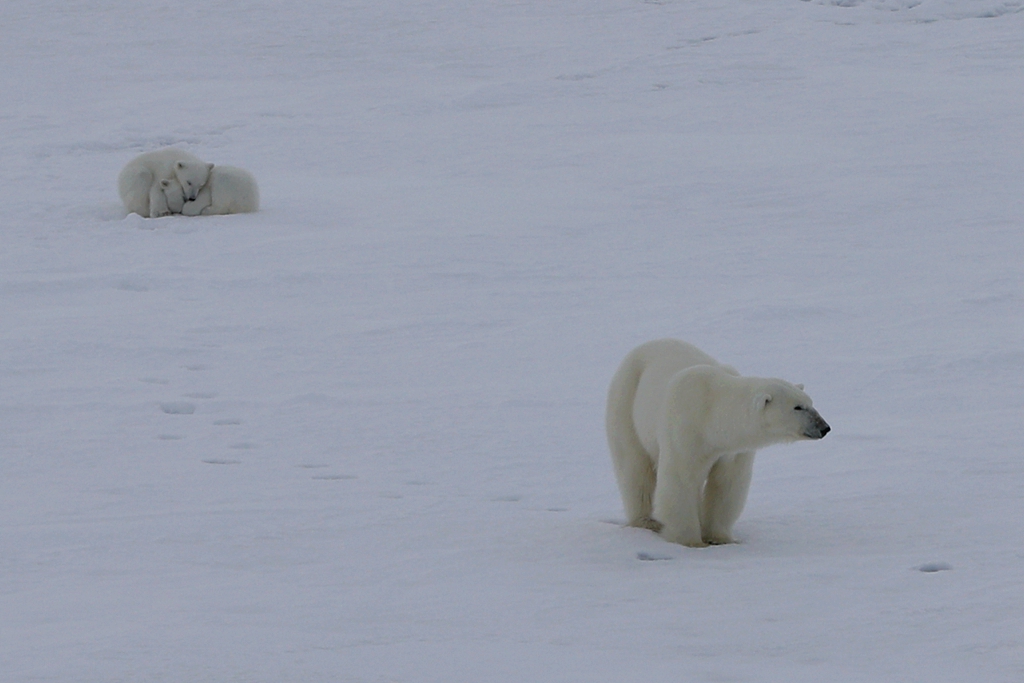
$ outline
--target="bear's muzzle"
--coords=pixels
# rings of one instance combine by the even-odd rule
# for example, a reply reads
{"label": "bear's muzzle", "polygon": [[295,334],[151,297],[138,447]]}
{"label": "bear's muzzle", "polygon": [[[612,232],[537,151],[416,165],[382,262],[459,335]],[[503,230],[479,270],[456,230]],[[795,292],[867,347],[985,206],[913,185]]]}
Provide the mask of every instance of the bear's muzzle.
{"label": "bear's muzzle", "polygon": [[831,429],[827,422],[813,409],[810,411],[813,422],[811,426],[804,431],[804,435],[808,438],[817,440],[823,438]]}

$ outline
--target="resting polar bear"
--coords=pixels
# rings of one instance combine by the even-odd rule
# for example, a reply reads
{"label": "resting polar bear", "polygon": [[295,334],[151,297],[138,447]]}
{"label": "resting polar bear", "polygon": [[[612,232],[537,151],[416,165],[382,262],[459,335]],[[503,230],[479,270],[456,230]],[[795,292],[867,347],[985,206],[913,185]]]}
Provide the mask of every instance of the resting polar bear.
{"label": "resting polar bear", "polygon": [[211,169],[208,181],[204,187],[182,207],[181,213],[188,216],[245,213],[256,212],[259,207],[259,192],[255,178],[247,171],[237,167],[219,165]]}
{"label": "resting polar bear", "polygon": [[145,217],[155,218],[173,213],[167,204],[163,181],[172,180],[180,184],[186,200],[194,200],[202,187],[206,184],[214,164],[208,164],[191,154],[176,148],[167,148],[140,154],[124,167],[118,177],[119,194],[127,210]]}
{"label": "resting polar bear", "polygon": [[180,183],[176,180],[170,180],[166,179],[159,182],[163,194],[169,214],[180,214],[186,201],[184,192]]}
{"label": "resting polar bear", "polygon": [[693,547],[734,542],[730,533],[745,504],[751,478],[755,450],[772,444],[823,438],[831,428],[813,408],[810,397],[798,386],[778,379],[745,377],[688,343],[672,339],[661,339],[644,344],[629,353],[613,378],[607,402],[606,429],[617,478],[629,525],[657,530],[666,540]]}

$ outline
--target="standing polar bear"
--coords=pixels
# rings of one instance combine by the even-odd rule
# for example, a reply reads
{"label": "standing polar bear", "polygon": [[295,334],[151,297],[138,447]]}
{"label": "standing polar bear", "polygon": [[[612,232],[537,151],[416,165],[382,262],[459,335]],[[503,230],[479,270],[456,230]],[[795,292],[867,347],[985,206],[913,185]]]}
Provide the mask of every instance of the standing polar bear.
{"label": "standing polar bear", "polygon": [[645,343],[629,353],[612,379],[607,403],[606,428],[616,474],[629,525],[659,531],[666,540],[692,547],[734,542],[731,531],[746,502],[756,450],[773,444],[823,438],[831,428],[816,411],[802,386],[771,378],[745,377],[688,343],[670,338]]}
{"label": "standing polar bear", "polygon": [[118,176],[119,194],[127,210],[145,217],[155,218],[173,213],[166,201],[167,186],[162,181],[172,181],[180,185],[186,201],[194,200],[203,186],[207,184],[213,164],[209,164],[191,154],[176,148],[166,148],[141,154],[126,165]]}

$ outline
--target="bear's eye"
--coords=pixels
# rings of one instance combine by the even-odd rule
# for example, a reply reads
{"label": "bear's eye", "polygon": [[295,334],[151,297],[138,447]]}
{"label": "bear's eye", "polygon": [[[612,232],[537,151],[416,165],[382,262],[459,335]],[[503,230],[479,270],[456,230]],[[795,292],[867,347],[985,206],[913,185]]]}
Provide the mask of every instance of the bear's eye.
{"label": "bear's eye", "polygon": [[796,405],[793,409],[797,411],[801,411],[805,410],[805,407],[801,405]]}

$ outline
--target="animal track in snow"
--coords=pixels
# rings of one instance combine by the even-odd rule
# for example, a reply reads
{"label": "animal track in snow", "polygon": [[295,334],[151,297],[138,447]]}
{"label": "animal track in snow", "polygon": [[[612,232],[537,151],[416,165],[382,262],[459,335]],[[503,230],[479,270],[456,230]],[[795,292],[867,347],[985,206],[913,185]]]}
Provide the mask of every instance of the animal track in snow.
{"label": "animal track in snow", "polygon": [[641,551],[636,554],[637,559],[643,561],[660,561],[673,560],[674,558],[670,556],[661,554],[645,552]]}
{"label": "animal track in snow", "polygon": [[225,459],[205,459],[201,461],[206,464],[219,465],[237,465],[242,463],[238,460]]}
{"label": "animal track in snow", "polygon": [[194,413],[196,409],[196,405],[188,402],[162,402],[160,405],[161,410],[166,414],[183,415],[190,415]]}

